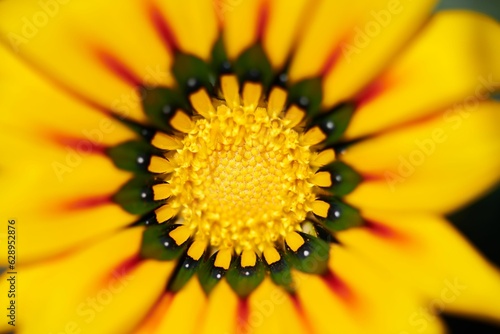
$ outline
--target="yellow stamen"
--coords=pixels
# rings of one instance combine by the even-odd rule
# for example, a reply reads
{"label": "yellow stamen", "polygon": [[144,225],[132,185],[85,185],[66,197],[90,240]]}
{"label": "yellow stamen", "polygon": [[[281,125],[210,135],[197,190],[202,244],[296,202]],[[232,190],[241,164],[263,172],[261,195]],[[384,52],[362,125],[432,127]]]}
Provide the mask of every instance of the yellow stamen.
{"label": "yellow stamen", "polygon": [[177,130],[181,132],[188,133],[192,129],[194,125],[189,116],[180,110],[176,112],[176,113],[172,118],[170,122],[171,125]]}
{"label": "yellow stamen", "polygon": [[158,132],[153,138],[151,142],[152,145],[160,149],[167,150],[174,150],[182,148],[182,143],[179,139],[172,136],[167,135],[161,132]]}
{"label": "yellow stamen", "polygon": [[187,241],[191,234],[191,231],[185,226],[180,226],[175,229],[169,233],[169,236],[175,241],[177,245],[181,245],[185,242]]}
{"label": "yellow stamen", "polygon": [[197,113],[206,118],[209,118],[215,111],[210,98],[206,90],[203,88],[190,95],[189,98],[193,107],[197,112]]}
{"label": "yellow stamen", "polygon": [[330,206],[329,204],[323,201],[315,201],[312,205],[313,212],[317,215],[324,218],[327,217],[329,208]]}
{"label": "yellow stamen", "polygon": [[187,255],[196,261],[199,260],[205,251],[207,244],[206,242],[202,241],[194,241],[192,245],[190,246],[188,250]]}
{"label": "yellow stamen", "polygon": [[257,259],[255,252],[251,250],[245,250],[242,252],[241,263],[241,267],[251,267],[255,266]]}
{"label": "yellow stamen", "polygon": [[240,105],[239,90],[238,78],[234,75],[225,75],[221,77],[221,88],[226,102],[229,108],[235,108]]}
{"label": "yellow stamen", "polygon": [[327,165],[331,163],[335,160],[335,152],[333,149],[329,149],[321,152],[314,157],[312,158],[311,165],[315,166],[316,167],[321,167]]}
{"label": "yellow stamen", "polygon": [[306,114],[303,110],[294,105],[287,110],[287,111],[284,118],[285,122],[287,128],[292,128],[298,125],[304,118]]}
{"label": "yellow stamen", "polygon": [[266,261],[268,264],[272,264],[279,261],[281,258],[281,257],[277,250],[273,247],[266,247],[263,253]]}
{"label": "yellow stamen", "polygon": [[162,223],[170,219],[175,216],[178,211],[178,209],[176,209],[172,208],[171,204],[166,204],[155,210],[155,212],[156,218],[159,223]]}
{"label": "yellow stamen", "polygon": [[[178,112],[170,122],[175,128],[186,133],[180,140],[183,146],[175,150],[169,158],[175,167],[172,173],[164,178],[170,187],[163,186],[162,196],[170,196],[168,207],[159,212],[164,219],[179,213],[181,223],[188,228],[196,241],[201,241],[215,249],[226,249],[218,254],[216,262],[229,266],[231,252],[243,253],[242,261],[249,265],[256,252],[260,253],[280,242],[291,232],[301,230],[301,224],[313,210],[316,199],[315,184],[325,186],[324,176],[311,161],[331,159],[331,155],[318,159],[318,154],[308,147],[322,139],[323,134],[314,131],[301,134],[293,128],[303,120],[305,113],[297,107],[291,107],[284,118],[280,118],[286,99],[286,94],[280,89],[275,88],[271,97],[273,112],[268,110],[261,100],[262,88],[260,84],[246,83],[243,89],[243,105],[239,105],[238,84],[235,76],[223,76],[221,81],[224,97],[232,102],[228,104],[214,99],[212,108],[207,107],[205,93],[196,93],[190,96],[194,108],[201,108],[203,99],[204,117],[191,120],[185,114]],[[268,256],[275,260],[277,255],[268,250]]]}
{"label": "yellow stamen", "polygon": [[252,110],[256,108],[260,100],[260,99],[262,92],[262,85],[257,83],[247,83],[244,85],[243,92],[243,104],[246,109]]}
{"label": "yellow stamen", "polygon": [[310,180],[311,182],[320,187],[330,187],[332,184],[331,176],[329,172],[317,172]]}
{"label": "yellow stamen", "polygon": [[312,146],[318,144],[327,138],[325,134],[323,133],[319,127],[313,127],[302,136],[301,140],[301,144],[307,146]]}
{"label": "yellow stamen", "polygon": [[287,96],[287,92],[283,89],[278,87],[275,87],[271,92],[268,103],[268,112],[270,117],[273,118],[278,117],[283,110],[285,106]]}
{"label": "yellow stamen", "polygon": [[214,264],[215,267],[222,268],[227,270],[229,268],[231,261],[232,256],[231,255],[231,250],[229,249],[221,249],[217,254]]}
{"label": "yellow stamen", "polygon": [[164,158],[156,156],[152,156],[147,170],[153,173],[169,173],[173,171],[174,170],[174,166],[171,162]]}
{"label": "yellow stamen", "polygon": [[161,183],[163,184],[157,184],[152,187],[154,196],[154,200],[161,200],[169,198],[172,194],[172,187],[170,184],[166,183]]}
{"label": "yellow stamen", "polygon": [[305,242],[303,238],[296,232],[290,232],[286,237],[286,241],[287,245],[291,248],[292,251],[296,252]]}

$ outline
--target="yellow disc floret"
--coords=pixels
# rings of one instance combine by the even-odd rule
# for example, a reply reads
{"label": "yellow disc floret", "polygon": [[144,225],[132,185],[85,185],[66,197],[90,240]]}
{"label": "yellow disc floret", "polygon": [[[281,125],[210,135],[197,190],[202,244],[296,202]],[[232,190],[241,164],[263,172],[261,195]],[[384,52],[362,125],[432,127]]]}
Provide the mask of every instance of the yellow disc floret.
{"label": "yellow disc floret", "polygon": [[302,144],[300,134],[292,128],[297,122],[293,119],[282,118],[263,107],[234,105],[230,107],[223,102],[217,101],[204,117],[193,118],[191,127],[182,140],[182,146],[170,159],[176,167],[168,180],[172,195],[170,207],[179,211],[182,223],[193,231],[196,240],[202,240],[217,248],[232,248],[239,252],[249,248],[260,252],[293,231],[300,230],[300,224],[311,210],[316,197],[313,191],[314,184],[310,182],[315,172],[310,163],[313,156],[309,147]]}

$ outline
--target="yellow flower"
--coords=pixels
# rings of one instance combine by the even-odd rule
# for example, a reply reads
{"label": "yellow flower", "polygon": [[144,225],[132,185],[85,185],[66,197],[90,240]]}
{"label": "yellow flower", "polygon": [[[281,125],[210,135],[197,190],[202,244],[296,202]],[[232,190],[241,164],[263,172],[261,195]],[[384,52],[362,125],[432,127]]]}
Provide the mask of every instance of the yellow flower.
{"label": "yellow flower", "polygon": [[500,88],[500,25],[487,17],[465,11],[431,13],[436,1],[182,0],[161,0],[116,2],[45,0],[37,1],[0,1],[0,69],[2,229],[2,265],[7,268],[0,281],[0,301],[5,314],[0,330],[21,333],[371,333],[444,333],[440,312],[467,314],[500,323],[500,275],[442,217],[490,190],[500,179],[500,105],[489,97]]}

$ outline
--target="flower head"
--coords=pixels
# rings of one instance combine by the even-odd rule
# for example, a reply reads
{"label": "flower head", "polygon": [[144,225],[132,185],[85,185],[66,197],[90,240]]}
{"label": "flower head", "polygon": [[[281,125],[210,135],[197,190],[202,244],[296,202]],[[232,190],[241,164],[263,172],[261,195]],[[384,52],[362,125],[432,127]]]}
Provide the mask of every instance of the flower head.
{"label": "flower head", "polygon": [[[443,216],[491,189],[500,180],[499,104],[489,97],[499,89],[500,64],[495,57],[500,39],[500,25],[487,17],[467,12],[431,13],[435,1],[364,1],[351,3],[272,0],[250,1],[130,1],[123,4],[51,0],[35,4],[7,1],[0,4],[0,73],[2,121],[4,162],[0,165],[5,193],[1,200],[10,216],[4,220],[14,236],[11,257],[1,259],[20,284],[16,297],[1,295],[2,304],[18,306],[18,313],[0,328],[7,331],[14,323],[21,333],[161,333],[166,332],[289,333],[439,333],[444,331],[438,312],[465,312],[499,322],[500,274],[448,225]],[[14,284],[3,278],[0,287]]]}

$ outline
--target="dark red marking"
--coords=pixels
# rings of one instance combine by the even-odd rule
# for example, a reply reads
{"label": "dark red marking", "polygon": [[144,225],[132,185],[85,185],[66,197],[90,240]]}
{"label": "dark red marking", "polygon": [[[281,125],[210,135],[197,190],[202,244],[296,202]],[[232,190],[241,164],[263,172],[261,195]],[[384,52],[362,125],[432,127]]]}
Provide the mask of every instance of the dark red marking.
{"label": "dark red marking", "polygon": [[105,154],[106,150],[106,147],[90,138],[76,137],[58,133],[51,133],[46,136],[50,137],[48,138],[57,144],[75,150],[79,154]]}
{"label": "dark red marking", "polygon": [[82,198],[76,199],[68,202],[62,207],[66,210],[83,210],[95,208],[99,206],[105,205],[111,203],[112,203],[112,199],[110,195],[97,195],[92,197]]}
{"label": "dark red marking", "polygon": [[376,98],[384,92],[387,88],[387,83],[381,80],[376,80],[378,81],[375,81],[369,85],[357,96],[356,100],[357,108],[359,108],[366,104],[367,104]]}
{"label": "dark red marking", "polygon": [[115,56],[111,54],[107,51],[97,49],[96,52],[97,56],[102,63],[121,79],[126,82],[132,86],[137,87],[142,85],[142,80],[129,68],[120,60]]}
{"label": "dark red marking", "polygon": [[324,78],[334,67],[338,62],[340,58],[341,54],[341,48],[339,47],[341,44],[337,45],[335,45],[330,52],[323,66],[319,75]]}
{"label": "dark red marking", "polygon": [[341,298],[348,305],[352,306],[356,303],[356,299],[354,294],[345,282],[344,282],[336,275],[329,269],[322,277],[324,281],[331,291]]}
{"label": "dark red marking", "polygon": [[174,33],[171,27],[168,22],[162,14],[160,9],[154,4],[150,2],[148,10],[149,16],[152,23],[157,32],[164,42],[167,48],[170,53],[176,53],[179,49],[179,45]]}
{"label": "dark red marking", "polygon": [[303,306],[298,297],[297,294],[292,294],[291,293],[290,298],[296,310],[298,317],[301,321],[303,325],[306,332],[307,333],[314,333],[314,331],[310,321],[305,312]]}
{"label": "dark red marking", "polygon": [[402,232],[383,224],[369,220],[365,220],[363,227],[373,234],[381,238],[387,239],[391,239],[391,241],[396,242],[409,246],[414,243],[412,239],[407,235],[402,233]]}
{"label": "dark red marking", "polygon": [[262,41],[267,29],[269,20],[270,5],[268,0],[264,0],[261,5],[258,17],[257,30],[256,36],[259,41]]}
{"label": "dark red marking", "polygon": [[239,334],[246,334],[250,332],[248,329],[250,327],[249,320],[249,311],[248,298],[244,297],[246,298],[239,298],[238,301],[237,311],[236,318],[237,316],[236,327],[236,333]]}
{"label": "dark red marking", "polygon": [[137,266],[141,263],[142,259],[140,258],[139,254],[136,254],[126,259],[115,268],[111,274],[110,273],[109,279],[113,280],[114,279],[126,279],[126,278],[133,270],[137,268]]}
{"label": "dark red marking", "polygon": [[[133,332],[138,332],[140,328],[141,328],[146,324],[148,324],[148,328],[152,328],[157,329],[165,315],[168,311],[171,306],[173,301],[176,294],[169,291],[163,294],[158,296],[157,300],[150,306],[147,312],[148,316],[144,319],[142,323],[139,324]],[[166,301],[164,302],[165,297]]]}
{"label": "dark red marking", "polygon": [[364,173],[362,174],[363,182],[376,182],[385,181],[385,179],[383,175],[377,174],[372,174]]}

